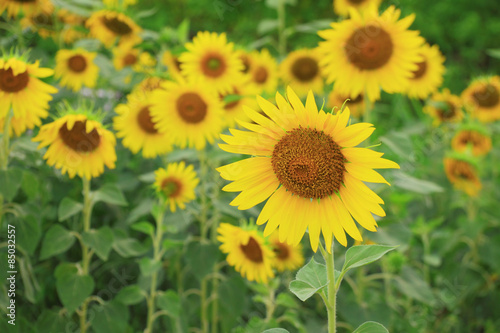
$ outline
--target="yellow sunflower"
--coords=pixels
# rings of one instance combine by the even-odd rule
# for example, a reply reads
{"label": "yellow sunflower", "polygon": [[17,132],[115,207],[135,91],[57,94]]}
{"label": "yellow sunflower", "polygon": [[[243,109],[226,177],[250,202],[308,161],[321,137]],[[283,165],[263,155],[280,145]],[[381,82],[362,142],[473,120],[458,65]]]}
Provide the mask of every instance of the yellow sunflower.
{"label": "yellow sunflower", "polygon": [[110,47],[118,40],[119,44],[123,44],[134,45],[140,43],[142,39],[139,34],[142,30],[131,18],[122,13],[110,10],[100,10],[92,14],[90,18],[86,21],[86,25],[89,29],[92,36],[102,42],[105,46]]}
{"label": "yellow sunflower", "polygon": [[15,18],[21,12],[25,15],[29,15],[35,12],[42,11],[47,12],[51,12],[54,7],[50,0],[0,0],[0,16],[6,9],[8,17]]}
{"label": "yellow sunflower", "polygon": [[457,96],[450,93],[449,89],[444,89],[441,93],[437,92],[433,94],[430,100],[427,104],[423,109],[423,111],[433,117],[434,121],[433,123],[437,126],[443,122],[459,122],[463,119],[464,115],[462,109],[462,103],[461,98]]}
{"label": "yellow sunflower", "polygon": [[448,157],[444,159],[444,165],[446,174],[450,182],[453,184],[455,188],[460,190],[464,192],[471,197],[476,197],[482,187],[482,185],[478,176],[477,168],[469,159],[456,156],[453,157]]}
{"label": "yellow sunflower", "polygon": [[57,20],[64,25],[57,38],[61,38],[66,43],[70,44],[78,40],[86,37],[86,33],[80,29],[84,25],[86,18],[71,12],[66,9],[58,9],[56,16]]}
{"label": "yellow sunflower", "polygon": [[178,56],[177,56],[173,54],[169,51],[165,51],[162,57],[162,62],[166,67],[167,65],[168,72],[171,77],[176,80],[178,80],[178,78],[182,77],[181,70],[181,63]]}
{"label": "yellow sunflower", "polygon": [[321,55],[320,63],[329,82],[334,82],[334,89],[343,95],[356,96],[365,91],[370,102],[380,98],[380,88],[389,93],[400,92],[407,88],[414,71],[418,69],[417,63],[422,60],[418,51],[424,40],[419,36],[419,32],[407,30],[415,18],[413,14],[399,21],[400,11],[391,5],[384,13],[379,16],[376,11],[366,11],[363,17],[355,11],[351,11],[351,19],[331,24],[332,29],[320,31],[317,33],[327,41],[320,42],[319,51]]}
{"label": "yellow sunflower", "polygon": [[349,16],[349,9],[353,9],[361,13],[372,8],[378,8],[382,0],[333,0],[334,12],[341,16]]}
{"label": "yellow sunflower", "polygon": [[53,8],[51,8],[50,11],[36,11],[26,15],[20,21],[22,28],[28,28],[37,33],[41,38],[55,37],[56,31],[55,22],[55,18],[53,15]]}
{"label": "yellow sunflower", "polygon": [[253,84],[258,89],[258,93],[261,94],[265,92],[270,94],[276,90],[278,83],[278,66],[276,61],[270,54],[267,49],[264,49],[259,52],[257,51],[250,53],[249,58],[250,58],[248,74],[250,77]]}
{"label": "yellow sunflower", "polygon": [[155,181],[154,186],[157,192],[165,201],[165,203],[169,205],[171,211],[175,213],[177,206],[181,209],[185,209],[185,204],[195,199],[195,189],[199,182],[199,180],[196,175],[193,165],[186,166],[184,162],[172,163],[168,164],[166,169],[162,168],[155,171]]}
{"label": "yellow sunflower", "polygon": [[68,50],[62,49],[57,52],[56,57],[55,77],[61,79],[60,84],[76,92],[80,90],[82,86],[90,87],[91,88],[95,87],[97,80],[99,71],[99,67],[93,63],[93,62],[98,53],[92,52],[88,52],[81,48],[73,50]]}
{"label": "yellow sunflower", "polygon": [[156,125],[151,116],[150,111],[151,103],[150,98],[150,93],[140,92],[136,92],[127,96],[127,103],[118,105],[115,110],[118,115],[113,118],[114,127],[117,138],[123,138],[122,144],[136,155],[142,148],[142,154],[144,158],[155,158],[156,156],[164,154],[172,150],[172,146],[169,137],[167,133],[161,133],[157,130]]}
{"label": "yellow sunflower", "polygon": [[241,80],[240,72],[244,66],[241,61],[233,50],[233,43],[228,43],[225,32],[221,34],[206,32],[199,32],[192,42],[185,45],[188,52],[184,52],[179,59],[182,65],[180,65],[182,74],[189,79],[198,79],[205,84],[213,87],[220,93],[226,93],[231,90],[233,84]]}
{"label": "yellow sunflower", "polygon": [[354,98],[343,95],[332,89],[328,96],[327,105],[328,111],[336,107],[340,109],[344,104],[348,106],[353,117],[360,118],[364,114],[365,110],[366,101],[363,97],[363,94],[359,94],[358,96]]}
{"label": "yellow sunflower", "polygon": [[471,148],[473,156],[481,156],[485,155],[490,151],[492,147],[492,143],[490,135],[482,128],[474,126],[468,126],[462,128],[456,133],[451,142],[453,150],[459,152],[463,152],[470,148]]}
{"label": "yellow sunflower", "polygon": [[471,112],[472,116],[483,122],[488,122],[495,121],[500,119],[500,76],[492,76],[490,77],[485,77],[474,80],[462,94],[462,98],[465,106]]}
{"label": "yellow sunflower", "polygon": [[291,52],[280,65],[280,72],[282,81],[287,85],[290,85],[297,93],[301,97],[305,97],[310,89],[317,94],[322,94],[324,85],[323,78],[320,71],[319,62],[321,58],[317,50],[318,49],[302,49]]}
{"label": "yellow sunflower", "polygon": [[[14,116],[10,119],[9,134],[10,137],[13,137],[14,135],[19,136],[24,133],[28,129],[32,129],[36,126],[40,126],[42,122],[41,119],[46,118],[49,114],[47,110],[41,109],[26,113],[24,116]],[[0,117],[0,134],[3,134],[5,117]]]}
{"label": "yellow sunflower", "polygon": [[269,279],[275,277],[272,268],[272,263],[275,255],[273,251],[265,241],[261,234],[258,230],[252,229],[247,230],[227,223],[221,223],[218,229],[218,240],[222,243],[220,247],[222,252],[228,254],[226,261],[238,272],[245,278],[251,281],[255,281],[259,283],[267,283]]}
{"label": "yellow sunflower", "polygon": [[151,73],[156,65],[156,60],[147,52],[143,52],[136,48],[132,48],[127,45],[122,46],[118,46],[113,49],[113,62],[114,66],[118,71],[126,67],[131,67],[133,71],[141,73]]}
{"label": "yellow sunflower", "polygon": [[252,61],[250,54],[250,53],[244,50],[240,49],[239,49],[235,51],[238,57],[241,61],[243,65],[242,70],[241,68],[241,73],[245,75],[248,75],[249,72],[251,67]]}
{"label": "yellow sunflower", "polygon": [[224,105],[223,109],[224,111],[224,119],[227,127],[234,127],[236,123],[236,119],[239,119],[247,121],[249,120],[244,111],[243,106],[254,107],[258,107],[255,98],[256,92],[254,87],[248,84],[242,84],[240,85],[234,85],[232,91],[227,94],[219,94],[219,96]]}
{"label": "yellow sunflower", "polygon": [[144,92],[150,92],[157,89],[162,89],[161,87],[162,83],[166,81],[161,78],[153,76],[150,76],[141,81],[141,82],[134,87],[133,92],[134,93],[139,91]]}
{"label": "yellow sunflower", "polygon": [[48,68],[40,68],[37,60],[34,64],[27,63],[23,56],[18,56],[10,54],[5,54],[0,59],[0,118],[6,117],[11,108],[13,111],[13,117],[20,119],[26,119],[27,113],[44,118],[49,107],[49,102],[52,98],[51,94],[55,94],[58,90],[50,85],[41,81],[39,78],[45,78],[53,75],[53,70]]}
{"label": "yellow sunflower", "polygon": [[275,232],[270,236],[269,241],[275,253],[275,257],[273,262],[273,266],[280,272],[287,270],[293,271],[301,267],[304,263],[304,257],[302,251],[302,246],[300,243],[294,247],[284,242],[280,242],[278,232]]}
{"label": "yellow sunflower", "polygon": [[163,89],[158,89],[153,92],[151,99],[152,105],[150,109],[153,120],[157,125],[158,130],[163,133],[168,133],[173,143],[183,148],[188,147],[194,147],[201,151],[205,146],[207,141],[212,144],[215,138],[219,135],[223,124],[222,110],[223,106],[215,91],[200,82],[167,82],[162,85]]}
{"label": "yellow sunflower", "polygon": [[425,44],[420,48],[419,53],[422,57],[421,61],[417,63],[419,69],[413,71],[413,75],[410,80],[410,84],[407,90],[407,95],[412,98],[417,98],[424,99],[437,90],[441,85],[443,81],[443,75],[445,71],[444,63],[445,59],[439,50],[437,45],[432,46]]}
{"label": "yellow sunflower", "polygon": [[238,121],[240,125],[251,131],[230,131],[234,136],[220,135],[227,144],[219,145],[221,149],[232,153],[253,155],[253,157],[218,168],[222,178],[233,182],[222,189],[226,191],[241,192],[230,204],[241,209],[248,209],[268,199],[257,220],[257,225],[267,223],[263,236],[270,235],[279,225],[279,240],[295,246],[299,243],[308,227],[312,250],[317,251],[321,231],[329,252],[332,244],[332,234],[342,245],[347,246],[345,231],[355,239],[363,239],[352,217],[363,227],[371,231],[376,231],[376,223],[372,213],[384,217],[386,212],[379,206],[384,202],[362,182],[388,183],[374,168],[400,168],[395,162],[381,158],[382,154],[366,148],[354,148],[374,132],[373,124],[361,123],[348,126],[350,115],[348,107],[334,115],[318,110],[312,91],[308,94],[305,107],[290,87],[287,94],[290,104],[277,92],[276,99],[277,107],[259,96],[258,102],[266,117],[246,107],[246,113],[256,124]]}
{"label": "yellow sunflower", "polygon": [[38,149],[49,146],[44,156],[48,165],[60,169],[63,174],[67,173],[71,179],[76,175],[90,179],[93,177],[97,177],[104,172],[105,165],[110,169],[115,168],[116,155],[115,150],[115,145],[116,141],[114,135],[109,131],[104,128],[100,121],[92,119],[89,111],[81,113],[70,108],[67,114],[58,118],[52,122],[42,126],[37,136],[31,140],[40,142]]}

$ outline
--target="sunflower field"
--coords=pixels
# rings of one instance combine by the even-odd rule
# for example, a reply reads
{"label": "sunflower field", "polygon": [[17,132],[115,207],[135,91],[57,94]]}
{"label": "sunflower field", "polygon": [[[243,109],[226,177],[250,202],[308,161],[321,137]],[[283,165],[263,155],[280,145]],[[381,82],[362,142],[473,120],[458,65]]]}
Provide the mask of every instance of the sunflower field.
{"label": "sunflower field", "polygon": [[283,0],[0,0],[0,319],[0,333],[496,333],[500,332],[500,127],[500,2],[487,0],[339,0],[315,1]]}

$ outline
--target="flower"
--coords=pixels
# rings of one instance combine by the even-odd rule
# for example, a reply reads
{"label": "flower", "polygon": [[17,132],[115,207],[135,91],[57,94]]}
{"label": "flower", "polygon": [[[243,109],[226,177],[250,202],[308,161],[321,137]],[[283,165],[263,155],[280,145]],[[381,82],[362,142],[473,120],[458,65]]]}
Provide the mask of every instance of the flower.
{"label": "flower", "polygon": [[251,81],[256,88],[258,93],[264,92],[269,93],[276,91],[277,86],[278,82],[278,66],[276,60],[272,57],[267,49],[263,49],[259,52],[255,51],[249,54],[249,67],[247,75],[250,77]]}
{"label": "flower", "polygon": [[181,70],[181,63],[178,56],[177,56],[173,54],[169,51],[165,51],[162,57],[162,63],[167,66],[168,72],[171,77],[175,80],[177,80],[182,77]]}
{"label": "flower", "polygon": [[99,67],[93,63],[93,62],[98,53],[92,52],[88,52],[81,48],[74,50],[70,50],[62,49],[57,52],[56,57],[55,77],[61,79],[61,85],[69,88],[76,92],[80,90],[82,86],[90,87],[91,88],[95,87],[97,80],[99,71]]}
{"label": "flower", "polygon": [[239,125],[251,131],[231,130],[233,136],[220,135],[227,144],[219,144],[220,148],[231,153],[252,155],[252,157],[218,168],[222,178],[233,181],[222,190],[233,192],[241,192],[230,204],[241,209],[248,209],[268,199],[257,220],[258,225],[267,223],[263,236],[270,235],[279,225],[279,240],[295,246],[299,243],[308,227],[312,250],[317,250],[321,231],[330,252],[333,234],[342,245],[347,246],[345,231],[355,239],[362,240],[361,235],[352,217],[367,230],[376,231],[377,224],[371,213],[385,217],[385,213],[380,206],[384,201],[362,182],[388,183],[374,168],[400,168],[395,162],[381,158],[382,154],[366,148],[354,148],[374,132],[373,124],[361,123],[348,126],[350,115],[348,107],[334,115],[318,110],[312,91],[308,94],[305,106],[289,86],[287,93],[290,104],[277,92],[276,99],[277,107],[259,96],[258,102],[266,117],[246,107],[246,113],[256,124],[240,121]]}
{"label": "flower", "polygon": [[113,62],[115,69],[120,70],[126,67],[131,67],[133,71],[138,72],[150,73],[153,71],[156,64],[156,60],[147,52],[141,52],[139,49],[130,47],[130,46],[126,44],[121,46],[115,47],[112,52],[113,52]]}
{"label": "flower", "polygon": [[309,90],[311,90],[315,93],[320,94],[322,93],[324,84],[319,65],[320,57],[316,49],[301,49],[290,53],[280,65],[280,71],[282,80],[286,85],[290,85],[299,96],[306,96]]}
{"label": "flower", "polygon": [[2,0],[0,3],[0,16],[6,9],[8,17],[15,18],[21,11],[25,15],[29,15],[35,12],[39,11],[43,11],[47,12],[53,10],[53,6],[50,0]]}
{"label": "flower", "polygon": [[443,122],[458,122],[463,119],[462,104],[461,98],[457,96],[450,93],[449,89],[444,89],[441,93],[437,92],[433,94],[430,100],[427,104],[423,109],[424,113],[431,115],[434,119],[434,125],[438,125]]}
{"label": "flower", "polygon": [[95,38],[101,41],[105,46],[110,47],[118,40],[119,44],[123,44],[134,45],[140,43],[142,39],[139,34],[142,30],[131,18],[124,14],[116,11],[108,10],[101,10],[93,13],[90,18],[86,21],[86,25],[90,30],[90,34]]}
{"label": "flower", "polygon": [[335,13],[341,16],[348,16],[350,8],[359,12],[363,12],[371,8],[378,8],[382,0],[334,0],[333,3]]}
{"label": "flower", "polygon": [[224,105],[223,109],[224,111],[224,118],[227,126],[231,127],[235,125],[237,119],[241,119],[246,121],[249,120],[244,111],[243,106],[248,106],[250,107],[257,106],[254,96],[255,96],[255,89],[252,85],[248,84],[234,85],[231,93],[225,94],[219,94],[219,96]]}
{"label": "flower", "polygon": [[487,77],[482,77],[475,80],[470,84],[468,88],[463,91],[462,96],[463,101],[466,108],[471,113],[474,118],[476,118],[482,122],[490,122],[500,119],[500,76],[491,76]]}
{"label": "flower", "polygon": [[482,185],[479,179],[477,171],[477,167],[473,164],[471,160],[467,159],[464,155],[453,155],[455,156],[446,157],[444,160],[444,165],[446,174],[449,180],[454,186],[456,188],[464,192],[471,197],[475,197],[478,193],[482,187]]}
{"label": "flower", "polygon": [[156,191],[169,207],[172,212],[175,212],[177,207],[181,209],[185,209],[185,204],[195,199],[195,189],[199,182],[199,180],[196,175],[193,165],[186,166],[184,162],[178,163],[171,163],[167,165],[166,169],[160,168],[155,171],[155,180],[154,187]]}
{"label": "flower", "polygon": [[438,45],[431,46],[425,44],[420,48],[419,53],[422,57],[422,61],[417,63],[419,69],[413,71],[413,75],[410,80],[410,84],[407,89],[407,95],[412,98],[417,98],[424,99],[437,90],[441,85],[443,81],[443,75],[445,71],[444,63],[445,59],[439,50]]}
{"label": "flower", "polygon": [[363,97],[363,94],[359,94],[356,98],[352,98],[341,94],[334,90],[332,90],[328,96],[327,104],[327,108],[330,109],[337,107],[337,108],[341,108],[344,104],[348,106],[352,116],[358,118],[364,114],[366,101]]}
{"label": "flower", "polygon": [[279,272],[286,270],[294,271],[300,267],[304,264],[304,257],[302,253],[302,247],[300,243],[295,247],[291,246],[285,242],[280,242],[278,232],[274,232],[270,237],[269,240],[275,254],[275,257],[273,262],[273,266],[276,267]]}
{"label": "flower", "polygon": [[486,155],[490,151],[492,147],[492,143],[491,138],[488,134],[483,128],[474,126],[464,126],[456,133],[451,142],[453,150],[460,152],[465,152],[470,146],[472,149],[472,154],[475,156],[481,156]]}

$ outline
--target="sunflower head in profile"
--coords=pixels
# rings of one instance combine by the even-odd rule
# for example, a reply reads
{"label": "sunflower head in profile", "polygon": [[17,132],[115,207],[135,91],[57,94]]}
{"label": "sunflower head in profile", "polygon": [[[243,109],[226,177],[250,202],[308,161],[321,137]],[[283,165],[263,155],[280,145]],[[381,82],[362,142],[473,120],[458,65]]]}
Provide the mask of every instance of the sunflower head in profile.
{"label": "sunflower head in profile", "polygon": [[157,125],[157,129],[162,133],[167,133],[174,144],[182,148],[191,147],[201,150],[206,146],[206,142],[213,143],[215,138],[220,134],[223,124],[223,118],[222,113],[223,106],[216,92],[204,83],[192,81],[173,82],[168,81],[161,85],[163,89],[157,89],[152,94],[151,101],[152,105],[150,108],[153,120]]}
{"label": "sunflower head in profile", "polygon": [[290,245],[285,242],[280,242],[279,239],[278,232],[274,232],[269,238],[270,244],[275,254],[275,257],[273,262],[273,266],[280,272],[287,270],[293,271],[301,267],[304,263],[304,257],[302,251],[302,247],[300,243],[294,247]]}
{"label": "sunflower head in profile", "polygon": [[414,71],[418,69],[417,63],[422,60],[418,50],[424,41],[417,31],[408,30],[416,15],[411,15],[399,21],[400,11],[391,5],[381,16],[375,10],[365,11],[363,16],[352,9],[350,19],[331,24],[331,29],[317,32],[326,41],[320,42],[319,49],[321,57],[320,63],[328,82],[334,82],[334,89],[343,95],[356,96],[365,91],[366,96],[371,102],[380,99],[380,89],[390,93],[400,92],[407,88]]}
{"label": "sunflower head in profile", "polygon": [[263,49],[260,51],[254,51],[249,54],[249,69],[247,74],[259,94],[266,93],[271,93],[277,90],[276,89],[278,84],[278,66],[276,60],[272,56],[267,49]]}
{"label": "sunflower head in profile", "polygon": [[462,102],[459,96],[454,95],[450,93],[449,89],[444,89],[441,93],[437,92],[433,94],[431,98],[423,109],[424,112],[428,114],[433,118],[433,122],[436,126],[442,123],[451,122],[459,122],[463,119],[464,115],[462,109]]}
{"label": "sunflower head in profile", "polygon": [[195,189],[199,182],[199,180],[196,175],[193,165],[187,165],[183,162],[178,163],[169,163],[166,168],[161,168],[155,171],[155,180],[154,187],[156,192],[169,207],[172,212],[176,211],[177,207],[184,210],[186,206],[185,204],[195,199]]}
{"label": "sunflower head in profile", "polygon": [[220,247],[221,251],[227,255],[227,259],[228,264],[234,267],[242,276],[250,281],[255,281],[259,283],[267,283],[269,279],[274,277],[272,266],[275,255],[272,249],[258,230],[247,226],[242,228],[226,223],[221,223],[218,229],[218,235],[217,239],[222,243]]}
{"label": "sunflower head in profile", "polygon": [[52,12],[54,8],[51,0],[2,0],[0,3],[0,15],[2,15],[4,11],[7,11],[7,16],[14,18],[18,16],[22,12],[25,16],[30,15],[37,12]]}
{"label": "sunflower head in profile", "polygon": [[469,196],[473,197],[477,196],[482,187],[482,185],[478,175],[478,169],[476,164],[473,160],[462,154],[455,153],[450,155],[444,159],[444,166],[447,177],[456,189],[463,191]]}
{"label": "sunflower head in profile", "polygon": [[439,50],[437,45],[432,46],[425,44],[420,48],[419,53],[422,58],[417,64],[418,68],[413,73],[413,75],[410,80],[410,84],[406,92],[409,97],[424,99],[437,90],[441,85],[443,81],[443,75],[445,71],[444,63],[445,59]]}
{"label": "sunflower head in profile", "polygon": [[156,123],[153,120],[150,111],[151,103],[149,97],[151,93],[138,92],[127,95],[127,103],[118,105],[115,109],[117,116],[113,117],[113,122],[117,137],[122,138],[122,144],[136,155],[142,148],[142,154],[144,158],[153,158],[166,153],[172,150],[172,146],[169,137],[167,133],[160,133],[156,127]]}
{"label": "sunflower head in profile", "polygon": [[162,59],[162,63],[166,66],[167,66],[168,73],[172,79],[177,80],[178,80],[183,77],[181,71],[181,62],[178,55],[174,55],[173,53],[169,51],[165,51],[163,54]]}
{"label": "sunflower head in profile", "polygon": [[309,90],[313,90],[313,93],[321,94],[323,91],[324,83],[319,64],[320,58],[319,54],[316,49],[300,49],[290,53],[280,65],[280,75],[282,80],[286,85],[290,85],[298,95],[302,97],[306,96]]}
{"label": "sunflower head in profile", "polygon": [[350,112],[348,107],[334,115],[318,109],[312,91],[308,94],[305,106],[289,87],[287,91],[288,103],[280,94],[276,94],[276,106],[258,96],[258,104],[266,116],[246,107],[246,114],[254,123],[239,121],[239,125],[251,131],[231,131],[232,135],[220,135],[227,144],[218,145],[224,150],[231,153],[252,155],[252,157],[218,168],[221,177],[232,182],[224,187],[224,191],[241,192],[230,204],[242,210],[250,208],[268,199],[257,220],[258,225],[267,223],[263,235],[269,235],[279,227],[279,241],[297,246],[308,228],[311,248],[316,252],[322,232],[328,251],[331,251],[332,235],[343,245],[347,245],[346,232],[355,239],[362,239],[353,217],[362,227],[375,232],[377,224],[372,214],[386,216],[380,205],[384,202],[363,182],[388,183],[375,169],[400,167],[394,162],[381,158],[382,154],[366,148],[355,147],[372,134],[374,130],[373,125],[368,123],[349,124]]}
{"label": "sunflower head in profile", "polygon": [[475,80],[463,91],[462,96],[463,101],[466,108],[472,115],[475,118],[482,122],[492,122],[500,119],[500,76],[491,76],[489,77],[483,77]]}
{"label": "sunflower head in profile", "polygon": [[105,46],[110,47],[117,41],[121,44],[135,45],[141,42],[142,38],[138,35],[142,30],[132,19],[123,13],[111,10],[101,10],[93,13],[86,23],[87,28],[89,28],[91,36],[101,41]]}
{"label": "sunflower head in profile", "polygon": [[373,8],[378,8],[382,0],[333,0],[334,12],[338,15],[345,17],[349,15],[349,10],[354,10],[362,13]]}
{"label": "sunflower head in profile", "polygon": [[477,156],[477,157],[486,155],[490,151],[492,147],[492,143],[491,136],[486,129],[478,125],[474,124],[465,125],[460,128],[454,136],[451,143],[453,150],[459,152],[466,152],[467,150],[471,150],[473,156]]}
{"label": "sunflower head in profile", "polygon": [[31,140],[40,142],[38,149],[48,147],[44,155],[47,164],[61,170],[63,174],[68,174],[71,179],[76,175],[80,177],[89,179],[97,177],[104,172],[104,165],[111,169],[115,168],[116,157],[115,146],[116,141],[113,133],[104,128],[100,120],[100,116],[95,113],[91,107],[83,105],[75,109],[71,107],[68,103],[64,103],[61,114],[53,122],[43,125],[36,137]]}
{"label": "sunflower head in profile", "polygon": [[363,94],[360,94],[356,97],[351,97],[343,95],[332,89],[328,96],[327,105],[326,103],[328,109],[341,108],[344,104],[348,106],[352,117],[360,118],[364,114],[366,103],[365,99],[363,98]]}
{"label": "sunflower head in profile", "polygon": [[55,77],[60,79],[60,84],[76,92],[80,90],[83,86],[93,88],[96,84],[99,72],[99,67],[93,62],[98,53],[93,52],[89,52],[81,48],[78,49],[70,50],[62,49],[57,52],[56,57]]}

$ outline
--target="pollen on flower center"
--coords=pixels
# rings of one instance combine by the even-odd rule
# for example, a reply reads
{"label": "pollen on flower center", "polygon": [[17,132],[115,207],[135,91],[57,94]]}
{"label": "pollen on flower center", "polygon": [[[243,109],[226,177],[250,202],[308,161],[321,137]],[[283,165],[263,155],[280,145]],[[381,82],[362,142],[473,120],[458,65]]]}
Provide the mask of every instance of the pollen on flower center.
{"label": "pollen on flower center", "polygon": [[272,155],[272,164],[274,172],[279,181],[287,190],[301,197],[319,199],[332,195],[338,191],[343,181],[345,169],[345,159],[341,152],[340,146],[328,135],[321,131],[315,129],[305,128],[297,128],[290,131],[284,136],[280,140],[275,146]]}
{"label": "pollen on flower center", "polygon": [[428,62],[425,61],[417,63],[418,69],[413,72],[413,79],[417,79],[423,77],[427,70],[427,63]]}
{"label": "pollen on flower center", "polygon": [[488,84],[481,90],[477,91],[473,93],[473,96],[476,102],[482,107],[491,107],[495,106],[499,103],[500,99],[499,93],[497,89],[492,85]]}
{"label": "pollen on flower center", "polygon": [[349,61],[355,66],[363,70],[371,70],[379,68],[385,65],[389,60],[393,52],[393,44],[390,35],[380,27],[372,25],[368,25],[368,26],[357,29],[347,41],[344,50]]}
{"label": "pollen on flower center", "polygon": [[120,36],[127,35],[131,33],[132,29],[129,25],[118,18],[116,17],[112,17],[114,18],[104,18],[102,19],[102,23],[110,30]]}
{"label": "pollen on flower center", "polygon": [[306,82],[311,80],[316,77],[319,71],[318,63],[313,59],[309,57],[301,57],[296,60],[293,64],[291,70],[294,76],[301,81]]}
{"label": "pollen on flower center", "polygon": [[159,133],[155,127],[155,124],[152,119],[149,108],[150,107],[146,106],[141,109],[137,116],[137,120],[139,125],[145,132],[153,134]]}
{"label": "pollen on flower center", "polygon": [[24,89],[28,85],[29,79],[29,75],[26,71],[17,75],[14,75],[12,69],[10,68],[6,70],[4,69],[0,69],[0,90],[10,93],[15,93],[20,91]]}
{"label": "pollen on flower center", "polygon": [[75,151],[80,152],[91,152],[98,148],[100,144],[101,140],[100,136],[96,129],[94,129],[89,133],[87,133],[86,128],[86,121],[76,121],[73,126],[71,130],[69,130],[66,122],[59,130],[59,135],[65,144],[69,147]]}
{"label": "pollen on flower center", "polygon": [[254,73],[253,78],[254,76],[254,81],[260,84],[264,83],[266,82],[268,77],[268,73],[266,69],[263,67],[259,67]]}
{"label": "pollen on flower center", "polygon": [[224,60],[219,54],[211,53],[207,55],[206,55],[202,61],[201,60],[201,65],[203,73],[208,76],[211,77],[218,77],[224,73],[226,69],[226,64]]}
{"label": "pollen on flower center", "polygon": [[264,262],[263,261],[263,257],[262,250],[260,246],[256,240],[252,237],[250,237],[248,243],[245,245],[240,245],[240,247],[247,259],[248,259],[253,262],[258,263]]}
{"label": "pollen on flower center", "polygon": [[78,73],[84,72],[87,66],[87,62],[85,58],[81,55],[74,55],[68,59],[68,66],[71,71]]}
{"label": "pollen on flower center", "polygon": [[167,178],[162,181],[161,185],[161,189],[166,196],[170,198],[174,198],[178,196],[181,192],[182,187],[182,183],[178,180],[173,178]]}
{"label": "pollen on flower center", "polygon": [[176,104],[178,113],[183,120],[189,123],[193,123],[193,124],[201,122],[205,117],[207,113],[207,105],[201,97],[195,93],[189,92],[181,95],[178,99]]}
{"label": "pollen on flower center", "polygon": [[284,260],[288,258],[290,254],[289,251],[288,247],[284,245],[279,243],[276,243],[275,242],[273,251],[275,252],[277,258],[281,260]]}

